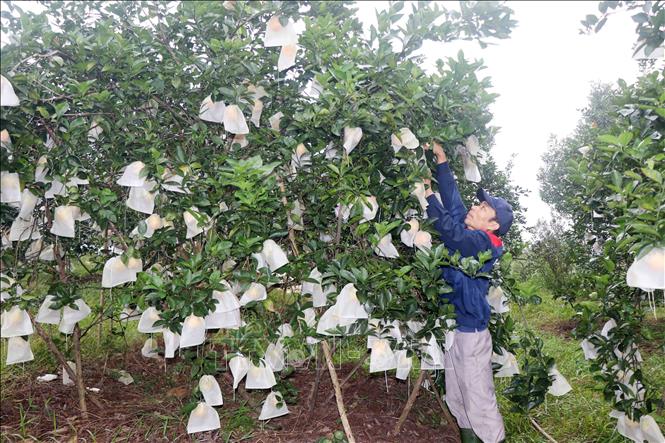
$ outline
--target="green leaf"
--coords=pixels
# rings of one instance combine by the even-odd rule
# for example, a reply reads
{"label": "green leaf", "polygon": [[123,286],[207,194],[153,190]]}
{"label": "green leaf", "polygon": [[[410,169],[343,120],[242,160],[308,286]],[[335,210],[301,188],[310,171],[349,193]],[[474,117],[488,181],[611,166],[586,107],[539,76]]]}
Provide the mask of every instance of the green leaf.
{"label": "green leaf", "polygon": [[633,21],[635,21],[637,23],[641,24],[649,21],[649,16],[645,13],[643,11],[632,16]]}
{"label": "green leaf", "polygon": [[659,237],[658,231],[653,227],[642,223],[633,223],[630,225],[632,229],[639,233],[651,235],[655,237]]}
{"label": "green leaf", "polygon": [[613,135],[609,134],[603,134],[598,137],[598,140],[602,142],[607,144],[620,146],[622,144],[619,138]]}
{"label": "green leaf", "polygon": [[622,177],[620,173],[616,170],[613,170],[612,173],[612,179],[613,183],[617,188],[621,188],[622,184]]}
{"label": "green leaf", "polygon": [[662,184],[663,180],[662,174],[658,171],[653,169],[643,168],[641,168],[641,172],[642,171],[644,175],[660,184]]}
{"label": "green leaf", "polygon": [[335,165],[331,163],[328,163],[327,166],[329,169],[337,175],[339,176],[340,175],[340,171],[338,167]]}
{"label": "green leaf", "polygon": [[54,105],[56,111],[53,117],[51,118],[56,119],[60,117],[68,111],[70,107],[68,102],[61,102],[63,103],[58,103]]}
{"label": "green leaf", "polygon": [[49,117],[49,113],[47,109],[46,108],[42,106],[38,106],[37,109],[39,113],[40,113],[42,117],[47,118]]}
{"label": "green leaf", "polygon": [[180,163],[185,164],[187,163],[186,160],[184,152],[181,146],[179,144],[176,148],[176,157]]}
{"label": "green leaf", "polygon": [[624,131],[619,135],[618,140],[620,145],[625,146],[633,139],[633,133],[628,131]]}

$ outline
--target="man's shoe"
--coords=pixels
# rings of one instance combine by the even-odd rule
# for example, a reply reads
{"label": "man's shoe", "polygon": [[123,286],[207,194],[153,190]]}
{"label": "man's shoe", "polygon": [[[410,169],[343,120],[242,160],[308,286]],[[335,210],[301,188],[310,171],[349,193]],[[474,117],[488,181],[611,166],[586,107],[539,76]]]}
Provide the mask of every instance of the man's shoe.
{"label": "man's shoe", "polygon": [[464,428],[460,428],[461,439],[462,443],[482,443],[482,440],[474,433],[472,429]]}

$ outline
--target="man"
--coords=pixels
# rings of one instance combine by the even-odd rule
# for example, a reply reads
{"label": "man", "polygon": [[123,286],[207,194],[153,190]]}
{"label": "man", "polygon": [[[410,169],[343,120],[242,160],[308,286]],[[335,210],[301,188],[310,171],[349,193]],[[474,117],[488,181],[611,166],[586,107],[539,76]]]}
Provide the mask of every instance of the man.
{"label": "man", "polygon": [[[486,299],[490,281],[486,278],[473,278],[453,267],[443,267],[443,277],[454,290],[445,296],[455,307],[457,327],[451,349],[445,353],[444,363],[445,367],[446,401],[460,428],[463,442],[497,443],[505,438],[504,424],[497,405],[491,364],[492,344],[488,328],[490,308]],[[439,144],[433,142],[433,152],[437,161],[436,176],[443,206],[428,186],[426,192],[428,204],[427,212],[442,240],[451,253],[458,251],[464,256],[476,256],[480,251],[492,250],[492,259],[484,264],[482,271],[488,273],[503,251],[503,244],[499,237],[507,233],[513,221],[512,208],[504,199],[490,196],[484,189],[478,189],[477,196],[481,202],[467,211],[462,201],[444,151]],[[426,180],[426,186],[430,184],[430,180]]]}

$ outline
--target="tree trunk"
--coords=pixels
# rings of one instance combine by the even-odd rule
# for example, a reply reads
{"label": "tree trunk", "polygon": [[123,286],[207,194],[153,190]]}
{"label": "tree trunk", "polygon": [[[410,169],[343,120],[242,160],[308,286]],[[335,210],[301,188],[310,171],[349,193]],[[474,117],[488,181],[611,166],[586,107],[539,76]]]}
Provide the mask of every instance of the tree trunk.
{"label": "tree trunk", "polygon": [[79,400],[79,403],[83,419],[88,419],[85,387],[82,374],[82,365],[80,343],[80,329],[77,323],[74,328],[73,339],[73,344],[75,356],[76,372],[75,377]]}
{"label": "tree trunk", "polygon": [[314,409],[315,404],[321,377],[322,373],[322,370],[320,358],[320,351],[321,347],[320,342],[317,346],[317,349],[315,361],[315,369],[316,373],[315,380],[308,397],[308,409],[307,418],[309,419]]}
{"label": "tree trunk", "polygon": [[[66,357],[62,353],[57,347],[51,338],[41,327],[38,323],[31,319],[33,325],[36,332],[45,343],[62,367],[64,371],[66,371],[71,380],[77,380],[78,376],[74,372],[67,363]],[[87,407],[85,401],[85,389],[83,386],[83,393],[79,392],[79,402],[80,408],[85,417],[87,417]],[[80,351],[78,357],[79,362],[77,365],[77,370],[79,374],[80,372],[79,364],[80,364]],[[78,324],[75,328],[75,334],[78,330]],[[75,348],[78,347],[76,340],[75,342]]]}

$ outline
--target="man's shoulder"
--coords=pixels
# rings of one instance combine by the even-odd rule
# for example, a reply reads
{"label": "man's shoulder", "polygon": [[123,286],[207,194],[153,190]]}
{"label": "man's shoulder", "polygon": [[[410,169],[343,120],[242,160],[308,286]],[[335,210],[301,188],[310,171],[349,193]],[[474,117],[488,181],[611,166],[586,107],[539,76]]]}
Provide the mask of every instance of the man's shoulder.
{"label": "man's shoulder", "polygon": [[479,231],[481,232],[485,234],[485,235],[489,240],[491,245],[495,248],[503,248],[503,242],[500,237],[497,236],[497,235],[490,231]]}

